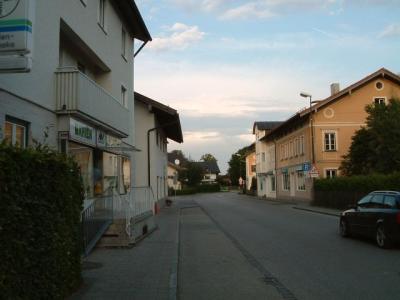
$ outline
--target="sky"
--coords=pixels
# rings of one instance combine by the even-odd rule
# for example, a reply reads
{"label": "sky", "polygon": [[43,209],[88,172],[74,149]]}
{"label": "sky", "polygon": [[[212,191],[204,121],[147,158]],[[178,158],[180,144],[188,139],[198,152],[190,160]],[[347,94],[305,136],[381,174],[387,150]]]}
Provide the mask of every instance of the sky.
{"label": "sky", "polygon": [[135,0],[153,39],[135,59],[135,90],[155,100],[170,106],[179,112],[184,136],[184,144],[169,142],[168,151],[178,149],[193,160],[199,160],[202,154],[211,153],[216,157],[222,173],[226,173],[231,155],[241,148],[254,142],[252,128],[255,121],[282,121],[308,105],[308,100],[299,96],[301,90],[311,94],[316,101],[330,96],[330,83],[340,83],[340,87],[344,88],[383,67],[400,74],[400,0],[176,0]]}

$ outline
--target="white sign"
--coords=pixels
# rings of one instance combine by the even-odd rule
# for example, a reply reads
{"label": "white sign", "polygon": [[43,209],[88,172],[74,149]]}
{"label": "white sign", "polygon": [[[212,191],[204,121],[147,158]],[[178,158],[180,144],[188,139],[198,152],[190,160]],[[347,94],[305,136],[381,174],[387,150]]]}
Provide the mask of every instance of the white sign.
{"label": "white sign", "polygon": [[319,176],[319,171],[315,165],[313,165],[311,170],[309,172],[309,176],[312,178],[318,178]]}
{"label": "white sign", "polygon": [[0,0],[0,54],[28,54],[32,52],[33,15],[34,0]]}

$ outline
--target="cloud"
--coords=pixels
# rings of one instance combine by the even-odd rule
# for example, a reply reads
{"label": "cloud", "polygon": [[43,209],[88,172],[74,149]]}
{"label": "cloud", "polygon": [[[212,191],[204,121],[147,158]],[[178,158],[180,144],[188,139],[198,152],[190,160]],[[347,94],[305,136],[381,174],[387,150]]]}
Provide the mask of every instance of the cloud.
{"label": "cloud", "polygon": [[168,32],[172,32],[168,36],[162,37],[155,37],[148,48],[156,51],[179,50],[183,50],[195,43],[203,39],[205,33],[199,30],[198,26],[191,26],[181,23],[176,23],[168,29]]}
{"label": "cloud", "polygon": [[216,140],[221,138],[221,133],[216,131],[186,131],[182,134],[184,135],[185,142],[195,143],[199,143],[207,142],[207,140]]}
{"label": "cloud", "polygon": [[231,0],[171,0],[173,4],[177,5],[177,6],[182,8],[185,10],[192,12],[198,10],[200,10],[208,12],[215,11],[225,4]]}
{"label": "cloud", "polygon": [[229,9],[223,13],[219,18],[223,20],[242,19],[255,19],[253,18],[262,19],[266,19],[271,18],[276,15],[270,11],[270,9],[261,3],[251,2],[252,3],[247,3],[237,7]]}
{"label": "cloud", "polygon": [[391,37],[400,36],[400,23],[396,24],[391,24],[386,27],[378,36],[380,38],[384,38]]}

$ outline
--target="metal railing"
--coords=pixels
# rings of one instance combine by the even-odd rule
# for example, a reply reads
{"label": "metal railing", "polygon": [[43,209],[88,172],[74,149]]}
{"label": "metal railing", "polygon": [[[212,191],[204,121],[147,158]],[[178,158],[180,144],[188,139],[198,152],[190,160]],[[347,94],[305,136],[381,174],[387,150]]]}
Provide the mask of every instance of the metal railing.
{"label": "metal railing", "polygon": [[147,186],[143,186],[145,187],[133,187],[132,190],[134,202],[134,217],[138,217],[150,211],[154,212],[155,197],[152,188]]}
{"label": "metal railing", "polygon": [[98,241],[111,224],[113,219],[113,196],[111,195],[109,196],[104,196],[99,198],[93,199],[91,204],[83,210],[81,215],[82,219],[83,246],[84,254],[86,257],[94,247]]}

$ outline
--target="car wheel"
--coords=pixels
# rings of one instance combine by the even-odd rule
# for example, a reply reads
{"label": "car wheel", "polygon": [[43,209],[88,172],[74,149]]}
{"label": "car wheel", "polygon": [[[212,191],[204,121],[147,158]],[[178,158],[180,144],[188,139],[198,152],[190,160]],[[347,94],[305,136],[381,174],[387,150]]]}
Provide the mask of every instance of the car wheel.
{"label": "car wheel", "polygon": [[389,248],[391,247],[391,243],[390,239],[387,236],[385,229],[383,225],[379,225],[376,230],[376,242],[379,248]]}
{"label": "car wheel", "polygon": [[340,222],[339,231],[340,229],[340,235],[343,237],[348,237],[350,236],[350,232],[347,221],[345,219],[341,219]]}

